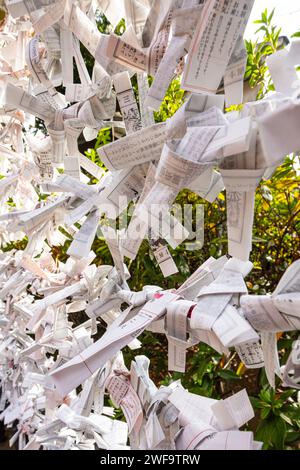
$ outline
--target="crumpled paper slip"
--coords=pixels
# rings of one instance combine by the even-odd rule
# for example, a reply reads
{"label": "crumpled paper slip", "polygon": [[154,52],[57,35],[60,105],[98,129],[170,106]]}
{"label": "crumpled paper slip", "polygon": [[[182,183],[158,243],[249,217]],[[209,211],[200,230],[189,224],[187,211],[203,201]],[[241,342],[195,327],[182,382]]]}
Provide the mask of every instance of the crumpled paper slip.
{"label": "crumpled paper slip", "polygon": [[283,385],[286,387],[290,387],[294,388],[299,389],[300,385],[300,362],[299,357],[300,345],[299,338],[293,346],[293,350],[286,364],[283,369]]}
{"label": "crumpled paper slip", "polygon": [[[58,349],[61,353],[57,360],[62,361],[65,353],[69,350],[67,357],[86,348],[91,341],[92,324],[83,325],[79,328],[72,329],[70,324],[65,322],[67,318],[64,309],[52,310],[48,306],[48,315],[38,329],[35,336],[36,341],[26,334],[26,324],[21,316],[15,316],[8,296],[4,312],[8,317],[8,324],[4,323],[4,333],[9,331],[11,335],[6,339],[1,337],[1,386],[2,390],[1,399],[1,416],[8,426],[18,419],[18,431],[11,440],[11,446],[18,439],[19,449],[26,448],[26,435],[31,443],[30,448],[34,447],[39,448],[41,444],[47,448],[81,448],[82,444],[86,439],[90,439],[89,448],[95,449],[96,443],[98,448],[108,449],[113,448],[119,449],[126,448],[127,434],[127,428],[122,422],[117,430],[118,423],[104,417],[100,417],[102,412],[107,415],[111,415],[111,411],[101,405],[101,393],[98,399],[96,394],[90,388],[98,385],[103,387],[103,374],[98,373],[86,384],[78,398],[75,393],[68,397],[66,403],[84,416],[90,415],[91,422],[87,421],[87,428],[84,420],[89,418],[80,418],[79,424],[68,419],[68,423],[72,426],[66,435],[66,422],[57,422],[55,409],[60,410],[62,402],[55,394],[54,390],[45,373],[56,365],[53,358],[47,359],[46,352],[50,354]],[[27,307],[22,305],[22,294],[14,293],[14,300],[18,300],[18,313],[22,312],[31,314],[32,304]],[[97,410],[97,416],[90,413],[94,399],[98,403],[94,405]],[[40,431],[46,423],[48,432],[41,437]],[[6,408],[5,401],[9,399],[10,405]],[[73,352],[71,352],[72,342],[74,338]],[[11,265],[8,261],[7,266],[9,271]],[[61,416],[58,412],[59,417],[64,416],[62,407]],[[82,435],[82,425],[86,435]],[[68,437],[68,447],[64,437]],[[95,428],[91,430],[92,422]],[[97,435],[94,440],[94,431]],[[51,440],[54,447],[50,445]]]}
{"label": "crumpled paper slip", "polygon": [[[254,413],[246,391],[244,390],[224,400],[219,401],[192,394],[182,388],[179,382],[175,382],[168,386],[157,389],[149,378],[149,360],[143,356],[139,356],[131,363],[130,380],[133,388],[136,392],[144,412],[142,423],[139,433],[131,432],[130,441],[132,449],[147,450],[192,450],[211,449],[220,450],[233,449],[256,450],[261,448],[261,443],[254,442],[252,433],[237,431],[241,427],[254,417]],[[124,388],[123,382],[116,382],[114,392],[128,396],[128,388]],[[137,417],[139,406],[133,404],[133,395],[131,401],[131,414],[128,420],[132,419],[133,409]]]}
{"label": "crumpled paper slip", "polygon": [[[246,290],[243,278],[251,268],[251,264],[243,263],[237,260],[231,260],[226,263],[224,259],[221,264],[212,264],[213,270],[209,270],[210,264],[206,264],[191,278],[181,290],[183,293],[188,286],[192,283],[195,293],[193,301],[185,301],[173,294],[169,298],[167,306],[158,313],[160,317],[165,311],[167,334],[172,346],[179,349],[183,347],[183,351],[194,343],[181,344],[182,338],[176,336],[181,334],[183,325],[179,317],[184,313],[185,322],[189,322],[189,330],[186,328],[185,332],[189,331],[194,342],[196,339],[206,341],[205,337],[198,337],[199,330],[203,329],[212,330],[215,336],[225,344],[223,335],[227,330],[217,326],[218,324],[215,317],[208,314],[207,318],[202,314],[206,312],[201,305],[201,300],[208,296],[219,296],[220,300],[224,298],[225,302],[230,302],[230,298],[234,295],[234,303],[236,304],[238,296],[242,295],[241,299],[242,309],[250,323],[244,333],[245,320],[241,323],[237,322],[237,327],[240,335],[240,339],[233,334],[232,324],[230,328],[230,333],[233,339],[231,344],[236,344],[242,347],[246,340],[245,333],[247,331],[251,332],[251,338],[247,338],[246,348],[249,353],[249,357],[253,359],[253,347],[258,348],[257,344],[259,339],[255,331],[251,329],[251,317],[247,309],[248,301],[248,297],[244,295]],[[47,314],[42,318],[42,322],[36,330],[36,344],[31,338],[26,335],[27,321],[28,315],[32,321],[32,305],[37,307],[41,301],[34,302],[23,306],[18,297],[23,293],[28,281],[24,284],[19,276],[14,278],[21,284],[22,288],[15,289],[12,297],[5,297],[7,302],[3,302],[4,314],[7,317],[8,323],[4,322],[4,329],[13,328],[12,337],[8,337],[2,344],[1,352],[7,360],[12,361],[11,364],[15,364],[16,359],[22,368],[26,363],[25,358],[30,357],[43,364],[44,351],[50,352],[58,349],[60,353],[58,357],[58,364],[50,366],[52,369],[51,376],[58,377],[59,365],[59,361],[68,361],[78,353],[86,355],[92,345],[92,341],[90,335],[92,331],[88,332],[92,325],[79,327],[72,331],[67,322],[66,310],[62,309],[58,309],[56,314],[52,307],[53,302],[61,302],[65,295],[64,290],[68,288],[56,284],[55,293],[47,296],[42,307],[38,307],[42,313],[47,307]],[[291,311],[294,304],[287,300],[289,295],[296,299],[293,301],[297,303],[297,297],[291,293],[289,294],[282,294],[286,289],[291,290],[291,284],[297,286],[297,281],[296,276],[298,263],[296,263],[287,272],[279,285],[273,300],[279,307],[282,314],[283,321]],[[143,312],[143,306],[147,301],[147,295],[157,296],[157,301],[161,302],[165,295],[164,293],[155,294],[156,289],[149,290],[149,295],[146,290],[144,293],[131,293],[118,288],[119,298],[125,301]],[[44,271],[35,264],[29,264],[25,259],[22,263],[26,262],[29,269],[43,280],[44,285],[43,290],[52,281],[50,273],[46,275],[47,271]],[[48,392],[48,399],[53,400],[54,394],[53,384],[43,375],[41,375],[41,384],[47,388]],[[8,299],[11,299],[18,304],[17,311],[24,314],[19,320],[20,333],[15,328],[15,319],[12,309],[14,304]],[[19,273],[18,266],[14,266],[8,259],[3,261],[11,280],[11,269],[15,270],[14,277]],[[111,334],[115,335],[114,331],[118,330],[119,321],[117,316],[116,321],[111,325],[107,333],[109,339]],[[1,294],[7,290],[6,269],[2,270],[2,278],[3,280]],[[22,348],[18,357],[15,352],[11,354],[8,352],[19,343]],[[5,414],[7,423],[12,422],[14,415],[10,414],[11,407]],[[67,308],[76,310],[76,302],[79,304],[77,308],[81,308],[79,299],[75,301],[73,308],[72,306]],[[74,283],[74,295],[82,288]],[[194,324],[198,319],[197,308],[201,313],[199,319],[202,325]],[[125,325],[126,316],[130,315],[130,310],[123,315],[123,325]],[[230,318],[243,318],[238,315],[236,317],[228,317],[228,311],[225,317],[227,323]],[[90,276],[96,268],[90,269],[86,267],[86,275],[91,271]],[[261,328],[252,319],[252,325],[258,330]],[[38,284],[35,282],[31,284],[39,291]],[[33,374],[34,384],[37,384],[37,376]],[[101,269],[103,276],[110,271]],[[125,343],[132,341],[132,338],[128,338]],[[289,308],[289,312],[286,312],[285,304]],[[123,346],[118,344],[116,351]],[[84,381],[85,377],[81,377],[80,382]],[[118,275],[115,279],[114,283],[118,281]],[[280,325],[280,329],[284,328],[284,325]],[[267,326],[262,329],[268,331]],[[197,281],[197,289],[194,288]],[[231,316],[234,309],[232,306]],[[73,345],[72,339],[76,340]],[[29,375],[26,379],[28,384]],[[208,279],[204,281],[205,275]],[[58,402],[62,400],[57,397]],[[208,286],[204,287],[203,282]],[[250,347],[251,341],[252,340],[252,348]],[[205,319],[206,324],[202,324]],[[208,343],[213,346],[213,342]],[[173,323],[167,323],[172,320]],[[175,325],[178,320],[178,326]],[[172,324],[173,330],[170,330]],[[224,306],[221,310],[223,313]],[[241,356],[245,361],[245,357]],[[51,300],[54,294],[53,301]]]}
{"label": "crumpled paper slip", "polygon": [[[109,301],[101,301],[93,306],[91,311],[93,315],[102,315],[115,306],[120,306],[120,302],[124,301],[132,306],[122,314],[122,324],[118,318],[110,326],[105,336],[81,354],[68,363],[51,374],[57,387],[63,395],[67,393],[92,374],[104,358],[110,358],[146,328],[166,334],[169,342],[169,369],[181,372],[185,372],[185,351],[200,341],[204,341],[221,353],[227,352],[229,347],[236,346],[242,360],[250,367],[262,367],[265,362],[271,386],[273,383],[269,370],[271,366],[269,362],[269,349],[265,343],[265,332],[272,333],[272,328],[268,323],[266,327],[256,323],[255,318],[256,309],[254,305],[251,316],[248,305],[252,297],[247,296],[247,290],[244,278],[252,268],[251,263],[244,263],[238,260],[231,259],[224,266],[220,273],[214,278],[207,279],[208,284],[200,289],[193,301],[187,301],[169,292],[149,293],[151,300],[147,302],[147,291],[136,294],[120,290],[114,294],[116,303]],[[285,323],[284,307],[280,307],[282,311],[278,316],[281,321],[280,325],[276,324],[276,331],[289,331],[297,329],[298,325]],[[290,312],[291,294],[284,297],[278,296],[277,302],[285,300]],[[253,302],[257,299],[259,306],[260,297],[253,297]],[[289,269],[295,271],[297,263]],[[285,278],[290,278],[288,270]],[[263,305],[270,299],[265,298]],[[286,281],[283,277],[281,285]],[[262,347],[259,340],[262,339]],[[256,315],[261,316],[258,311]]]}

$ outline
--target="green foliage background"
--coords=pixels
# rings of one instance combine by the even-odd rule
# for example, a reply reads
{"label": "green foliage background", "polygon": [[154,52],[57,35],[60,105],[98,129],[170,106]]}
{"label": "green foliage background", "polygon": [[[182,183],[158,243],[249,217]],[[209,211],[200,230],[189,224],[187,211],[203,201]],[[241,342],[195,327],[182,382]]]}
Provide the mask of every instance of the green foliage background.
{"label": "green foliage background", "polygon": [[[146,332],[141,338],[143,346],[139,354],[146,354],[151,360],[151,372],[153,380],[158,384],[168,384],[171,380],[181,379],[184,386],[194,393],[216,398],[223,398],[246,387],[256,411],[256,418],[249,423],[248,428],[254,431],[257,440],[263,440],[265,449],[300,449],[300,408],[296,390],[284,390],[278,381],[276,390],[270,389],[263,370],[246,371],[233,351],[229,357],[222,357],[203,343],[189,351],[186,374],[170,374],[167,369],[167,343],[163,337]],[[248,278],[247,283],[250,293],[263,294],[272,292],[286,269],[294,261],[300,258],[300,185],[300,172],[299,157],[290,155],[269,181],[263,181],[257,191],[256,202],[253,251],[251,257],[254,269]],[[155,263],[148,243],[145,241],[136,260],[128,264],[131,274],[130,287],[137,291],[148,284],[171,288],[177,287],[210,256],[218,257],[227,253],[226,203],[225,194],[221,194],[213,204],[209,204],[193,193],[183,190],[177,198],[177,203],[181,205],[188,203],[194,205],[203,204],[205,212],[205,242],[203,248],[197,251],[187,251],[184,244],[172,252],[180,273],[168,279],[164,279]],[[273,14],[265,11],[257,22],[264,39],[257,41],[246,41],[248,56],[246,79],[252,88],[257,89],[257,99],[261,99],[274,88],[265,63],[265,57],[275,52],[283,44],[280,37],[281,31],[272,24]],[[156,122],[161,122],[172,116],[184,101],[185,94],[180,88],[180,78],[176,78],[172,83],[159,112],[154,114]],[[87,156],[100,165],[96,150],[111,141],[111,129],[100,130],[95,146],[87,152]],[[96,264],[111,264],[112,260],[108,249],[103,239],[97,238],[92,249],[97,253]],[[287,358],[297,334],[286,334],[279,338],[278,347],[283,363]],[[68,244],[53,249],[53,256],[65,262]],[[106,33],[112,29],[105,17],[98,16],[99,31]],[[82,49],[89,71],[93,66],[93,59],[83,47]],[[18,244],[13,244],[2,248],[7,251],[15,248],[22,249],[26,244],[26,239]],[[133,352],[125,349],[125,361],[129,365],[134,356]],[[116,33],[121,35],[126,28],[123,20],[118,26]],[[74,322],[82,322],[83,312],[80,318],[77,313]],[[136,83],[133,77],[133,83],[136,88]]]}

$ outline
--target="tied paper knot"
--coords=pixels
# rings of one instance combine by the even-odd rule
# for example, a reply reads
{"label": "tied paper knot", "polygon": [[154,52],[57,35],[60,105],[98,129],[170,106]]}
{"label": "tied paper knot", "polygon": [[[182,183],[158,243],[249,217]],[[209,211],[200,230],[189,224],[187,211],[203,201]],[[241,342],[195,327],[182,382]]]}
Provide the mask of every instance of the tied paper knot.
{"label": "tied paper knot", "polygon": [[134,292],[130,290],[126,282],[120,275],[120,273],[114,268],[110,273],[107,280],[102,289],[99,299],[91,303],[87,308],[86,312],[89,318],[94,318],[99,317],[111,310],[120,307],[123,302],[134,308],[141,307],[154,298],[154,295],[161,290],[159,287],[153,286],[145,286],[141,292]]}
{"label": "tied paper knot", "polygon": [[259,339],[257,334],[246,320],[240,315],[238,310],[235,306],[239,303],[239,297],[243,294],[247,293],[247,289],[244,278],[252,270],[252,264],[249,262],[244,262],[237,259],[231,259],[225,265],[218,276],[209,285],[202,288],[197,297],[197,305],[192,314],[190,325],[193,330],[198,330],[213,331],[225,347],[230,347],[251,340]]}
{"label": "tied paper knot", "polygon": [[283,378],[283,384],[285,387],[289,387],[297,389],[300,389],[300,337],[293,345],[293,349],[287,362],[286,366],[284,367]]}
{"label": "tied paper knot", "polygon": [[261,444],[253,442],[253,433],[249,432],[240,432],[238,430],[254,417],[254,412],[246,391],[244,390],[224,400],[212,400],[192,394],[184,390],[181,386],[177,386],[173,392],[169,396],[169,401],[179,410],[179,421],[181,429],[175,438],[177,450],[188,450],[215,449],[250,450],[261,447]]}
{"label": "tied paper knot", "polygon": [[133,432],[138,433],[141,427],[143,418],[143,411],[139,399],[130,382],[130,377],[128,373],[123,371],[114,371],[114,375],[108,379],[106,387],[114,404],[119,408],[121,408],[126,418],[127,423],[129,428],[129,432]]}
{"label": "tied paper knot", "polygon": [[[299,284],[300,276],[300,259],[289,267],[283,276],[274,292],[271,296],[243,296],[241,299],[241,308],[248,322],[260,333],[265,361],[266,372],[269,382],[274,389],[275,387],[275,373],[282,379],[282,374],[280,368],[277,345],[277,338],[276,334],[282,332],[294,331],[300,329],[300,316],[299,312],[300,300]],[[295,388],[299,388],[298,384]]]}
{"label": "tied paper knot", "polygon": [[284,294],[276,296],[243,296],[241,299],[241,307],[247,319],[254,329],[260,332],[271,332],[276,333],[294,331],[300,329],[300,313],[297,317],[297,312],[293,308],[293,304],[297,303],[299,307],[300,303],[300,293],[298,294]]}
{"label": "tied paper knot", "polygon": [[186,350],[191,347],[197,344],[197,341],[192,341],[188,340],[188,319],[197,304],[184,300],[177,300],[176,302],[172,302],[167,308],[166,325],[168,344],[168,368],[170,371],[185,372],[186,366]]}

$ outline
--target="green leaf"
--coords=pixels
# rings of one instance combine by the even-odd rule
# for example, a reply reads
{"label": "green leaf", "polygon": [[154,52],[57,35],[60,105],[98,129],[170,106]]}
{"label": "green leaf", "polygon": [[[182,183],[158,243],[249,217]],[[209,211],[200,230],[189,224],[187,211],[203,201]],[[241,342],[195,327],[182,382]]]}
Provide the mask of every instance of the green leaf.
{"label": "green leaf", "polygon": [[275,12],[275,8],[274,8],[269,16],[268,21],[269,25],[271,23]]}
{"label": "green leaf", "polygon": [[268,23],[268,14],[267,7],[262,13],[262,22],[266,24]]}
{"label": "green leaf", "polygon": [[260,395],[260,397],[262,401],[267,403],[270,404],[273,402],[275,393],[273,389],[267,388],[269,389],[261,390]]}
{"label": "green leaf", "polygon": [[289,406],[287,410],[285,407],[284,412],[285,416],[287,416],[291,419],[296,420],[300,420],[300,407],[298,403],[297,406]]}
{"label": "green leaf", "polygon": [[237,376],[237,375],[234,371],[228,370],[222,370],[218,372],[218,376],[225,380],[241,380],[241,377]]}
{"label": "green leaf", "polygon": [[286,437],[285,442],[289,444],[290,443],[292,443],[298,440],[299,440],[299,431],[288,431]]}
{"label": "green leaf", "polygon": [[257,399],[259,398],[253,397],[249,397],[250,400],[252,405],[254,408],[258,408],[258,409],[262,408],[262,404],[261,400]]}
{"label": "green leaf", "polygon": [[262,421],[259,425],[257,429],[256,435],[256,439],[264,442],[265,448],[272,448],[278,450],[284,449],[284,444],[287,432],[286,428],[286,424],[284,420],[279,416],[273,416]]}
{"label": "green leaf", "polygon": [[281,413],[280,412],[280,417],[291,426],[293,426],[293,422],[289,417],[287,414]]}
{"label": "green leaf", "polygon": [[269,415],[271,411],[271,408],[270,407],[266,407],[262,409],[261,412],[261,418],[262,420],[266,419]]}

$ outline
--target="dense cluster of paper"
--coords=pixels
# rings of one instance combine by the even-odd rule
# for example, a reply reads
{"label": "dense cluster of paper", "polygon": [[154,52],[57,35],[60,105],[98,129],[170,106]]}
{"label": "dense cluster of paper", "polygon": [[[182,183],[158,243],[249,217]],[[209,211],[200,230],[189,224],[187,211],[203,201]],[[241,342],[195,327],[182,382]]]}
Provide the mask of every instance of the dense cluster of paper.
{"label": "dense cluster of paper", "polygon": [[[146,330],[167,336],[169,371],[185,372],[187,349],[203,342],[225,355],[234,347],[246,368],[265,368],[270,385],[275,387],[275,373],[283,380],[283,385],[300,389],[299,345],[295,346],[286,366],[280,367],[277,349],[277,333],[300,330],[300,259],[287,270],[274,293],[268,296],[249,296],[245,280],[253,267],[250,259],[255,192],[262,178],[269,178],[287,154],[300,150],[298,83],[296,67],[299,63],[300,41],[294,41],[289,50],[280,50],[267,60],[277,92],[262,101],[246,103],[241,110],[224,113],[224,107],[243,103],[243,82],[246,63],[243,35],[255,0],[9,0],[0,2],[3,19],[0,25],[1,132],[0,140],[0,244],[29,238],[25,250],[0,253],[0,418],[8,427],[17,422],[17,431],[10,441],[23,449],[130,449],[259,449],[262,445],[254,441],[252,433],[238,430],[255,416],[245,390],[220,402],[189,393],[177,382],[158,389],[149,377],[149,359],[138,355],[127,370],[121,351],[126,346],[138,351],[140,334]],[[135,259],[144,238],[148,239],[157,262],[165,278],[179,272],[167,246],[175,248],[188,239],[189,232],[169,211],[179,192],[186,187],[211,203],[226,188],[229,256],[208,260],[176,291],[165,291],[158,286],[145,286],[141,292],[131,292],[127,282],[130,277],[123,258]],[[154,124],[153,110],[158,109],[174,76],[183,74],[182,87],[187,91],[185,103],[167,123]],[[111,127],[114,140],[97,151],[108,172],[79,152],[79,137],[91,142],[102,128]],[[99,233],[107,241],[115,266],[95,266],[92,244]],[[121,36],[100,34],[95,19],[100,10],[114,27],[124,17],[127,31]],[[132,202],[135,211],[124,233],[114,230],[106,221],[116,220]],[[66,262],[55,263],[50,249],[72,237]],[[96,58],[91,78],[81,53],[80,42]],[[110,396],[115,408],[121,408],[127,423],[113,419],[115,409],[105,406],[105,396]],[[70,316],[84,311],[90,319],[76,327],[70,320]],[[35,117],[43,121],[48,135],[34,132]],[[95,341],[100,320],[107,326],[104,335]],[[131,77],[137,75],[139,101],[134,93]],[[80,84],[74,81],[74,60],[77,67]],[[216,94],[223,80],[225,94]],[[87,173],[99,183],[91,185]],[[149,88],[148,74],[155,78]],[[56,90],[63,84],[64,95]]]}

